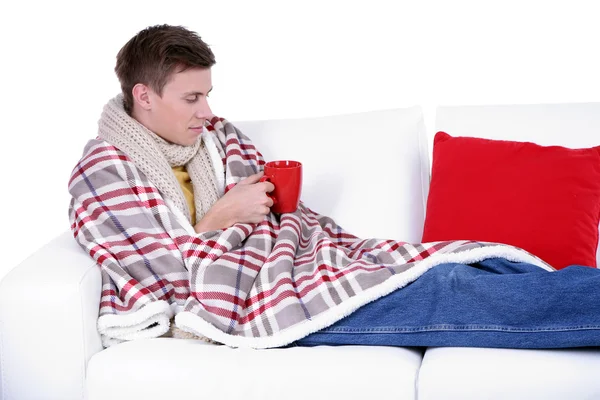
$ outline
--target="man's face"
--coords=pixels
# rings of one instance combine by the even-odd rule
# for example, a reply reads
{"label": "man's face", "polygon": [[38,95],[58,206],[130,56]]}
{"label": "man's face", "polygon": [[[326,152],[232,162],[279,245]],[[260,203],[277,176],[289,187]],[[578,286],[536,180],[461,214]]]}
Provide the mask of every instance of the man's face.
{"label": "man's face", "polygon": [[193,145],[201,134],[205,120],[213,115],[207,101],[207,95],[212,90],[211,69],[189,69],[183,72],[174,73],[163,89],[162,96],[149,89],[150,108],[147,115],[148,128],[169,142],[187,146]]}

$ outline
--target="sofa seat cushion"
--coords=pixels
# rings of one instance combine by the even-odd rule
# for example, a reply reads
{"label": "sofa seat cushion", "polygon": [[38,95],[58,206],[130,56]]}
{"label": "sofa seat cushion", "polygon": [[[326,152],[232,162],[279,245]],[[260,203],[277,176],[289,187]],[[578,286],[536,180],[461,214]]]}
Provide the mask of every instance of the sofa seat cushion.
{"label": "sofa seat cushion", "polygon": [[137,340],[116,345],[97,353],[89,362],[86,380],[86,400],[146,399],[179,399],[188,398],[257,400],[278,399],[322,399],[345,398],[383,399],[388,398],[416,399],[416,381],[422,358],[422,351],[405,348],[369,346],[337,346],[295,347],[276,349],[236,349],[191,339],[158,338]]}
{"label": "sofa seat cushion", "polygon": [[491,400],[496,399],[600,399],[600,349],[521,350],[515,349],[469,348],[429,348],[425,353],[418,380],[418,396],[420,400],[481,399]]}

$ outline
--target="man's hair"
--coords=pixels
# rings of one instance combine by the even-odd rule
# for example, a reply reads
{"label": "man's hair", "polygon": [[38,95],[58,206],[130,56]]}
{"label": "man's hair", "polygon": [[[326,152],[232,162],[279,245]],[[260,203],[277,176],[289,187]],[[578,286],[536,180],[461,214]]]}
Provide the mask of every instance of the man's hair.
{"label": "man's hair", "polygon": [[126,43],[117,54],[117,60],[115,71],[120,83],[124,98],[124,107],[127,113],[131,115],[133,108],[133,100],[132,89],[136,84],[141,83],[150,87],[161,97],[164,87],[173,73],[184,71],[191,68],[210,68],[216,63],[214,55],[208,45],[195,33],[181,26],[171,26],[166,24],[148,27],[137,34]]}

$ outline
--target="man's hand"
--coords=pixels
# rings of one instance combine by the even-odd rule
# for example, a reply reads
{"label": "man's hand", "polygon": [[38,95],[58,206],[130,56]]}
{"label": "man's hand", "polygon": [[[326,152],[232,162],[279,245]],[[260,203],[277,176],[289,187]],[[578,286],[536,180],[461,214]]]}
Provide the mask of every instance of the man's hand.
{"label": "man's hand", "polygon": [[261,172],[250,176],[241,181],[213,205],[200,222],[194,226],[195,231],[199,233],[219,229],[223,229],[231,226],[237,223],[260,223],[270,211],[273,201],[266,193],[274,191],[274,185],[269,182],[258,182],[264,173]]}

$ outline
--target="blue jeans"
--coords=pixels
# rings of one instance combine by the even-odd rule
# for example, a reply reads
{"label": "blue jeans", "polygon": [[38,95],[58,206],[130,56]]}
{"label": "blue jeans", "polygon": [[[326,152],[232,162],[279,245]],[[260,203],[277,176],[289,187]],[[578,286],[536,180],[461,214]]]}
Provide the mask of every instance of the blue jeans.
{"label": "blue jeans", "polygon": [[600,346],[600,270],[582,266],[571,266],[557,272],[549,272],[528,263],[515,263],[495,257],[473,265],[449,263],[434,267],[411,284],[365,305],[332,325],[285,346],[346,345],[419,346],[484,347],[509,348],[554,348]]}

